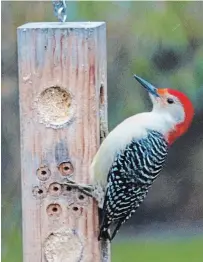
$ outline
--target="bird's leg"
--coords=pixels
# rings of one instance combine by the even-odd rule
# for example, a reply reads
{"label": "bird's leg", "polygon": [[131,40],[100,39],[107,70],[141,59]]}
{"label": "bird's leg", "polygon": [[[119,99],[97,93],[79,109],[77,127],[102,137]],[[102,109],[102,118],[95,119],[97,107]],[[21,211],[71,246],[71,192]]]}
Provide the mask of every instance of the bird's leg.
{"label": "bird's leg", "polygon": [[73,187],[81,191],[88,196],[93,197],[93,186],[91,185],[81,184],[77,183],[74,181],[70,179],[66,178],[66,182],[65,180],[64,184],[69,186],[72,187]]}

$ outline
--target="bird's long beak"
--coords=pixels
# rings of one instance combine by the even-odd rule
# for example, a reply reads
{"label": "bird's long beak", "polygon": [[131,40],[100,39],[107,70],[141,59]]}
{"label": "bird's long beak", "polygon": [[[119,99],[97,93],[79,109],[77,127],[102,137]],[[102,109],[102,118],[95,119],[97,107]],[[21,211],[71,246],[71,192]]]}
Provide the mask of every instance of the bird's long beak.
{"label": "bird's long beak", "polygon": [[151,94],[156,97],[160,97],[160,94],[159,96],[157,88],[153,86],[153,85],[149,83],[145,80],[140,77],[139,77],[136,75],[134,75],[134,77],[147,91]]}

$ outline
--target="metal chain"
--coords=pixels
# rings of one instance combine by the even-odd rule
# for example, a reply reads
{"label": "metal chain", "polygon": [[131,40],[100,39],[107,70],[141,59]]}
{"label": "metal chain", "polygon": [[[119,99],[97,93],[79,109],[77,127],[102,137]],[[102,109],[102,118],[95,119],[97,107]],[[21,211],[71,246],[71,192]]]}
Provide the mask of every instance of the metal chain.
{"label": "metal chain", "polygon": [[67,17],[66,10],[67,12],[67,8],[66,1],[64,0],[52,0],[54,11],[54,15],[56,16],[60,23],[61,22],[65,22]]}

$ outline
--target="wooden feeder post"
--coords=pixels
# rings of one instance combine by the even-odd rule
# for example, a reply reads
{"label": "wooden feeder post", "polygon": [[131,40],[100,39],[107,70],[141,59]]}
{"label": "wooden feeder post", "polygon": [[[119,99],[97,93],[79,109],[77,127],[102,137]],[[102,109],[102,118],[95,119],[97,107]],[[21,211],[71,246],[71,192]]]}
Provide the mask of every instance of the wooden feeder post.
{"label": "wooden feeder post", "polygon": [[89,183],[89,166],[100,144],[100,137],[101,115],[103,115],[103,121],[107,122],[106,48],[106,27],[104,22],[79,22],[75,23],[28,23],[18,28],[18,53],[21,133],[21,152],[23,239],[24,262],[90,262],[109,261],[109,245],[104,251],[97,239],[99,230],[97,204],[90,198],[78,191],[64,184],[64,180],[69,177],[80,183]]}

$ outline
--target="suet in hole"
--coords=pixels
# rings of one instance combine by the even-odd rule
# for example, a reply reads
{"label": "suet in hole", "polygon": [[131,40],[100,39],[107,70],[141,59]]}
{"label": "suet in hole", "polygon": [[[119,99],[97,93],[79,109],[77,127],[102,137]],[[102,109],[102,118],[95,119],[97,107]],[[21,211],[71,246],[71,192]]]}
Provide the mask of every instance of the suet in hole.
{"label": "suet in hole", "polygon": [[64,176],[68,176],[72,174],[74,171],[74,169],[71,163],[69,162],[64,162],[59,165],[59,169],[60,173]]}
{"label": "suet in hole", "polygon": [[38,112],[41,122],[46,124],[47,125],[51,125],[54,127],[59,127],[64,124],[70,121],[72,118],[74,114],[75,108],[73,101],[72,95],[66,90],[63,88],[59,86],[53,86],[48,88],[47,88],[39,95],[37,105]]}
{"label": "suet in hole", "polygon": [[[47,262],[67,262],[90,261],[87,257],[88,257],[88,254],[86,253],[86,249],[84,249],[83,239],[85,239],[81,232],[80,231],[80,235],[76,230],[72,230],[71,228],[64,227],[62,228],[58,227],[54,226],[53,225],[54,232],[51,232],[45,239],[43,243],[43,249],[45,258],[43,260]],[[93,262],[94,260],[91,259]],[[51,228],[50,226],[49,229]]]}

